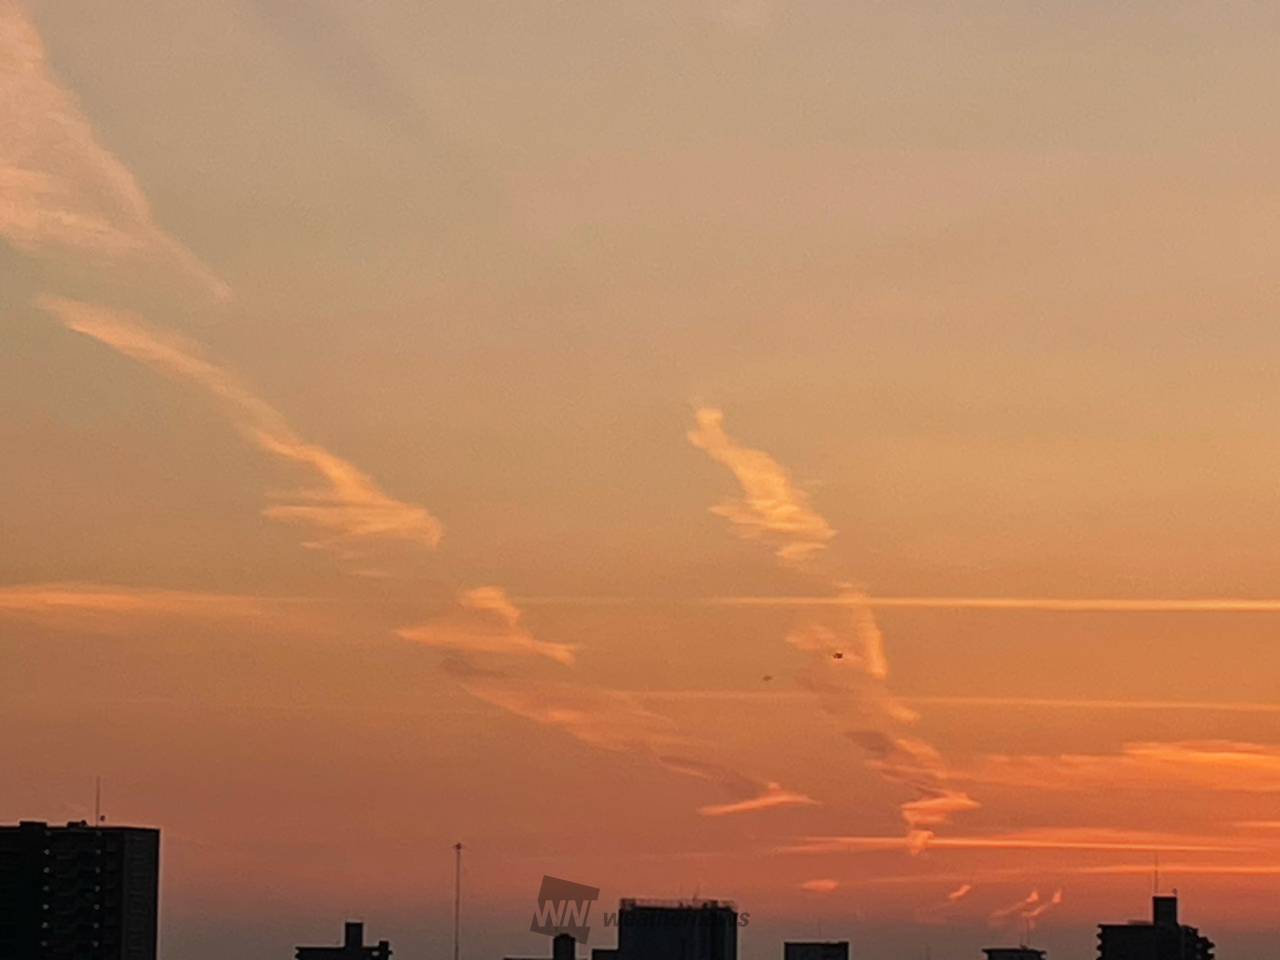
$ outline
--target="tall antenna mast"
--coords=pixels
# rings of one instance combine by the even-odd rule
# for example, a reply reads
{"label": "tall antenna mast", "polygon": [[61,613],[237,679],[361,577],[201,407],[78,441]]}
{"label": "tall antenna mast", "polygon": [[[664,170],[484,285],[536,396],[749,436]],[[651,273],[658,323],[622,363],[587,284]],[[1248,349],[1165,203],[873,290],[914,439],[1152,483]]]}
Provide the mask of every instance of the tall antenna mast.
{"label": "tall antenna mast", "polygon": [[103,819],[101,812],[101,776],[95,778],[94,821],[95,827],[101,823]]}
{"label": "tall antenna mast", "polygon": [[1159,874],[1160,870],[1159,859],[1159,852],[1158,850],[1154,852],[1153,887],[1153,895],[1159,895],[1160,889],[1160,879]]}
{"label": "tall antenna mast", "polygon": [[454,910],[453,953],[453,960],[459,960],[460,942],[461,879],[461,867],[463,844],[459,842],[454,845],[455,855],[455,887]]}

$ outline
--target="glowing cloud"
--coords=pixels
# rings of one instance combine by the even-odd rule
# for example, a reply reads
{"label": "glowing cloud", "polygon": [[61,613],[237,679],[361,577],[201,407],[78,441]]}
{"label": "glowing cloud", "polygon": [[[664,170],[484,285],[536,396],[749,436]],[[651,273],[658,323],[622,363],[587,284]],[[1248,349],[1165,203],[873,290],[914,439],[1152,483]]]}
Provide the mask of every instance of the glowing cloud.
{"label": "glowing cloud", "polygon": [[[811,609],[786,637],[789,644],[806,655],[806,667],[797,680],[817,698],[823,709],[843,726],[845,735],[866,753],[866,764],[888,780],[906,786],[917,796],[900,807],[907,829],[906,846],[913,854],[925,850],[934,835],[934,830],[955,814],[978,807],[974,800],[951,786],[943,760],[931,745],[903,733],[917,716],[893,696],[885,684],[889,669],[883,638],[865,594],[842,582],[833,582],[834,602]],[[835,533],[825,519],[813,510],[805,493],[794,486],[786,470],[767,453],[743,447],[726,434],[720,410],[703,408],[696,411],[696,428],[688,434],[690,442],[730,469],[742,488],[743,498],[713,508],[713,512],[728,519],[739,533],[750,539],[766,539],[776,544],[775,554],[784,565],[807,568]]]}
{"label": "glowing cloud", "polygon": [[833,879],[825,878],[818,878],[805,881],[800,884],[800,889],[806,892],[820,894],[830,894],[839,888],[839,882]]}
{"label": "glowing cloud", "polygon": [[1030,926],[1034,927],[1036,920],[1055,907],[1061,905],[1064,901],[1064,895],[1062,890],[1058,888],[1048,900],[1042,902],[1021,914],[1022,919],[1026,920]]}
{"label": "glowing cloud", "polygon": [[42,618],[54,618],[79,614],[89,614],[109,616],[164,615],[207,617],[252,617],[264,614],[265,601],[249,596],[69,583],[58,583],[4,587],[0,589],[0,614],[24,615]]}
{"label": "glowing cloud", "polygon": [[539,641],[519,625],[520,612],[498,587],[483,587],[466,591],[461,595],[459,612],[417,627],[408,627],[397,630],[398,636],[430,646],[451,649],[461,652],[497,654],[529,654],[546,657],[565,666],[574,664],[574,649],[571,645]]}
{"label": "glowing cloud", "polygon": [[941,899],[915,909],[914,915],[917,922],[935,924],[944,922],[948,916],[954,913],[960,903],[970,895],[974,888],[972,883],[963,883],[950,891]]}
{"label": "glowing cloud", "polygon": [[397,540],[434,548],[442,537],[442,524],[424,508],[394,499],[381,490],[374,480],[349,462],[319,446],[300,439],[279,412],[244,386],[232,373],[202,357],[198,348],[173,336],[150,330],[134,314],[48,295],[39,299],[38,305],[59,319],[65,326],[169,376],[199,386],[221,402],[237,429],[255,446],[274,457],[307,468],[320,479],[320,485],[295,492],[283,502],[266,507],[262,513],[270,519],[312,527],[329,535],[305,542],[308,547],[330,549],[351,560],[354,545],[362,541]]}
{"label": "glowing cloud", "polygon": [[[1077,828],[1073,829],[1034,829],[1009,833],[978,836],[941,836],[933,838],[929,845],[931,849],[952,850],[1150,852],[1246,852],[1255,848],[1247,845],[1226,843],[1210,838],[1097,829]],[[909,848],[912,840],[908,836],[814,836],[777,848],[776,852],[791,854],[814,854],[853,853]]]}
{"label": "glowing cloud", "polygon": [[731,470],[741,486],[743,497],[711,508],[712,512],[729,520],[743,537],[750,539],[765,539],[776,542],[776,555],[785,562],[799,563],[821,550],[834,535],[826,520],[812,509],[805,493],[794,486],[787,471],[766,453],[741,446],[728,437],[722,427],[723,415],[718,409],[702,408],[695,413],[697,427],[687,435],[691,443]]}
{"label": "glowing cloud", "polygon": [[[424,624],[396,631],[403,639],[451,651],[443,667],[471,696],[509,713],[558,730],[593,748],[635,754],[663,769],[716,784],[734,796],[747,798],[703,807],[698,811],[709,817],[752,812],[785,806],[812,804],[816,801],[772,782],[761,782],[714,761],[688,755],[713,749],[681,733],[674,721],[644,707],[641,695],[593,687],[574,681],[566,670],[574,666],[576,658],[573,646],[538,640],[521,625],[522,613],[501,588],[490,586],[460,592],[454,609]],[[557,671],[551,676],[537,671],[537,665]]]}
{"label": "glowing cloud", "polygon": [[922,609],[1054,612],[1157,613],[1280,613],[1280,598],[1099,598],[956,596],[884,596],[862,597],[820,595],[816,596],[785,596],[725,596],[708,598],[705,602],[711,605],[741,606],[790,607],[852,606],[863,603],[874,609]]}
{"label": "glowing cloud", "polygon": [[1120,753],[1099,755],[1015,756],[999,755],[988,758],[964,775],[968,778],[982,782],[1036,789],[1067,791],[1122,788],[1167,790],[1176,785],[1212,791],[1280,792],[1280,747],[1237,741],[1180,741],[1176,742],[1139,742],[1125,745]]}
{"label": "glowing cloud", "polygon": [[1038,891],[1034,890],[1020,900],[1004,907],[998,908],[989,914],[988,921],[992,926],[997,926],[1014,917],[1023,916],[1041,902],[1041,897]]}
{"label": "glowing cloud", "polygon": [[57,247],[115,262],[129,258],[172,264],[220,300],[229,296],[228,286],[155,222],[143,192],[126,166],[99,143],[73,95],[57,82],[47,64],[44,47],[34,23],[17,0],[0,0],[0,130],[0,234],[17,248],[31,254]]}
{"label": "glowing cloud", "polygon": [[731,803],[708,805],[699,808],[698,812],[705,816],[715,817],[756,811],[785,806],[810,806],[817,805],[818,801],[804,794],[783,789],[780,784],[771,782],[761,794],[755,797]]}

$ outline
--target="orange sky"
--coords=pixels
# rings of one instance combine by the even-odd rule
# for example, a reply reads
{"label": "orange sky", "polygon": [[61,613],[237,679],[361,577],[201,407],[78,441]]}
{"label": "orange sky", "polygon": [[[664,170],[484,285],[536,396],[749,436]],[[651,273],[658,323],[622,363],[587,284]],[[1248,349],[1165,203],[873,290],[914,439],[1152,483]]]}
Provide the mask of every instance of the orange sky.
{"label": "orange sky", "polygon": [[1145,915],[1155,862],[1190,918],[1240,957],[1273,939],[1280,879],[1280,602],[1274,406],[1277,121],[1257,103],[1275,81],[1275,13],[1255,7],[787,4],[770,0],[507,8],[395,1],[360,10],[327,0],[288,13],[270,0],[103,5],[0,0],[0,444],[0,820],[84,818],[100,774],[110,818],[165,830],[164,955],[211,960],[233,944],[262,957],[335,936],[346,915],[363,916],[406,957],[445,949],[454,841],[467,843],[468,957],[542,950],[526,919],[544,872],[600,886],[606,902],[630,895],[734,897],[750,914],[745,960],[773,956],[783,935],[850,936],[869,960],[922,949],[961,957],[1022,931],[1060,953],[1092,949],[1092,924]]}

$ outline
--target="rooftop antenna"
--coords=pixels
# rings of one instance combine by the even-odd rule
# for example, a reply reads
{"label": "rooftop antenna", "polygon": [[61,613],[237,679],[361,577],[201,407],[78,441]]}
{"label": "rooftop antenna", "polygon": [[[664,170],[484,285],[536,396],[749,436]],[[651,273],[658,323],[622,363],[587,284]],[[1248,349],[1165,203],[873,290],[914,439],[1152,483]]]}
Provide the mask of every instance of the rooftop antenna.
{"label": "rooftop antenna", "polygon": [[95,781],[94,816],[94,825],[96,826],[103,822],[105,818],[101,811],[101,776],[96,776]]}
{"label": "rooftop antenna", "polygon": [[459,960],[460,942],[461,879],[461,869],[463,844],[459,842],[454,845],[455,857],[455,887],[454,910],[453,949],[453,960]]}
{"label": "rooftop antenna", "polygon": [[1160,877],[1159,852],[1158,850],[1153,853],[1154,858],[1153,881],[1153,895],[1159,895],[1160,891]]}

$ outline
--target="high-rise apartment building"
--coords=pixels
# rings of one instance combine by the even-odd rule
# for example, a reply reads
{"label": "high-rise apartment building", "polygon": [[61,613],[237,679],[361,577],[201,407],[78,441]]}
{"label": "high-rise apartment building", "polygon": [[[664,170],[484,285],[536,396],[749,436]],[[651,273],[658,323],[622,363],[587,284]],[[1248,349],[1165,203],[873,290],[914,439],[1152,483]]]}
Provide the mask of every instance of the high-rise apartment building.
{"label": "high-rise apartment building", "polygon": [[157,953],[159,830],[72,822],[63,827],[29,821],[0,828],[0,958],[7,960],[155,960]]}

